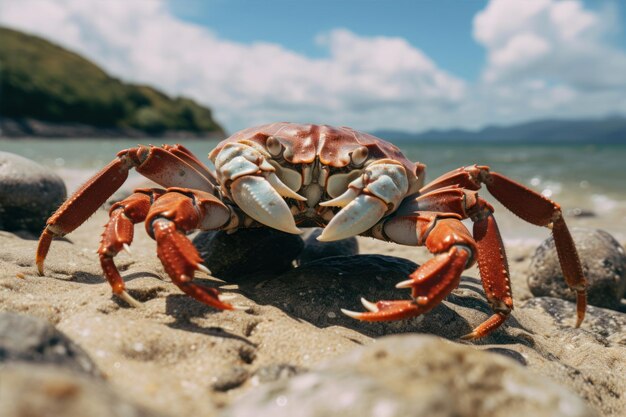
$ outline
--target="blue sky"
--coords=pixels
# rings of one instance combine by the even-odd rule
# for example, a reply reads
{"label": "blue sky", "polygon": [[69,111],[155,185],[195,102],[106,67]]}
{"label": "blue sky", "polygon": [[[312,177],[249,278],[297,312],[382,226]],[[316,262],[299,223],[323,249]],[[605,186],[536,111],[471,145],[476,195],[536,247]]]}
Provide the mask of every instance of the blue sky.
{"label": "blue sky", "polygon": [[[477,80],[485,60],[485,50],[472,37],[472,21],[474,16],[485,7],[486,1],[476,0],[307,0],[302,1],[292,0],[253,1],[235,0],[170,0],[167,6],[177,17],[209,28],[224,38],[244,43],[265,42],[277,43],[297,52],[313,57],[327,56],[328,52],[315,42],[316,36],[335,28],[342,27],[360,35],[401,37],[422,50],[442,68],[468,80]],[[609,7],[613,8],[619,22],[626,22],[626,8],[615,1],[603,0],[583,1],[586,8],[597,11]],[[608,37],[610,42],[622,49],[626,48],[626,32],[620,25]]]}
{"label": "blue sky", "polygon": [[278,120],[349,125],[361,130],[392,129],[419,131],[435,128],[477,128],[495,124],[502,125],[546,118],[594,118],[626,113],[626,6],[616,1],[564,0],[454,0],[424,1],[340,0],[296,1],[208,0],[136,0],[131,2],[94,0],[3,0],[0,23],[48,38],[91,59],[113,75],[127,81],[153,85],[171,95],[186,95],[212,108],[216,117],[229,131]]}
{"label": "blue sky", "polygon": [[225,38],[247,43],[263,41],[279,43],[292,50],[314,57],[327,56],[328,52],[315,42],[316,36],[341,26],[364,36],[383,36],[401,37],[420,48],[443,68],[470,80],[478,77],[484,57],[484,51],[471,37],[473,16],[484,7],[484,1],[409,1],[356,0],[322,1],[295,1],[291,0],[257,1],[228,0],[209,1],[194,0],[190,1],[170,1],[167,6],[178,17],[210,28]]}

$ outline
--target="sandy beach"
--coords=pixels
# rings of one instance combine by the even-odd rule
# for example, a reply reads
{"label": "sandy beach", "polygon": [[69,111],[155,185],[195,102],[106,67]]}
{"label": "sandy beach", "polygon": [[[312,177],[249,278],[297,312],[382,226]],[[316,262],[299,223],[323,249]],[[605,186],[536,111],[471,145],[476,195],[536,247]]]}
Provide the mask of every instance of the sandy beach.
{"label": "sandy beach", "polygon": [[[95,362],[111,386],[125,398],[168,415],[193,415],[211,416],[259,384],[259,375],[277,365],[308,369],[362,345],[373,344],[374,339],[352,328],[337,308],[325,312],[330,322],[337,319],[337,325],[317,327],[301,317],[289,316],[277,305],[258,303],[254,297],[241,294],[238,286],[213,280],[202,272],[197,272],[197,280],[206,285],[220,287],[223,293],[235,295],[234,303],[247,306],[247,311],[218,312],[185,296],[169,281],[155,254],[155,243],[138,226],[131,257],[124,252],[115,259],[131,294],[143,302],[143,308],[130,308],[112,295],[109,285],[103,281],[95,249],[98,245],[101,228],[108,216],[102,208],[81,227],[65,239],[53,242],[46,264],[46,277],[37,276],[34,260],[36,241],[33,236],[0,232],[0,310],[23,313],[48,320],[83,348]],[[525,278],[534,247],[508,247],[515,300],[518,306],[531,297]],[[360,253],[387,255],[422,263],[430,256],[424,250],[386,243],[359,237]],[[506,334],[519,330],[505,325],[506,330],[475,344],[482,349],[505,346],[515,349],[515,344],[501,342]],[[553,338],[551,346],[558,346],[559,334],[549,334],[555,328],[544,323],[529,331],[541,337]],[[624,358],[623,344],[626,340],[622,332],[622,339],[614,342],[623,347],[608,348],[601,361]],[[510,323],[536,323],[536,317],[518,315],[516,310]],[[405,323],[400,328],[392,322],[382,331],[390,334],[409,331]],[[535,372],[545,375],[551,368],[542,368],[537,359]],[[530,363],[536,355],[525,352],[526,347],[518,345]],[[582,360],[574,355],[574,359],[563,356],[562,361],[575,361],[580,368]],[[564,327],[572,327],[573,308],[565,322]],[[470,278],[479,276],[475,267],[464,274]],[[593,321],[583,324],[582,330],[592,331]],[[472,326],[480,322],[471,315],[468,320]],[[580,388],[575,378],[567,385]],[[449,339],[457,339],[461,334],[448,334]],[[623,373],[614,383],[625,382]],[[617,409],[604,415],[620,415]],[[445,333],[446,322],[438,326]],[[561,335],[570,337],[573,329]],[[430,312],[423,320],[432,320]]]}

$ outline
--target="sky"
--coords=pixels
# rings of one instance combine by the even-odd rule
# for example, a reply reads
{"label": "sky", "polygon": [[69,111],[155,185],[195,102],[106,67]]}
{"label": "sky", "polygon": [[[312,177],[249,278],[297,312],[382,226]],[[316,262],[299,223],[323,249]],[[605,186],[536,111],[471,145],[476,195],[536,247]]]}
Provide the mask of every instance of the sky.
{"label": "sky", "polygon": [[213,109],[216,119],[230,132],[253,125],[277,121],[311,122],[350,126],[362,130],[392,129],[417,132],[430,129],[475,128],[549,118],[594,118],[626,114],[626,4],[608,0],[418,0],[301,0],[170,0],[1,0],[0,24],[42,36],[81,54],[124,81],[153,85],[169,94],[189,96]]}

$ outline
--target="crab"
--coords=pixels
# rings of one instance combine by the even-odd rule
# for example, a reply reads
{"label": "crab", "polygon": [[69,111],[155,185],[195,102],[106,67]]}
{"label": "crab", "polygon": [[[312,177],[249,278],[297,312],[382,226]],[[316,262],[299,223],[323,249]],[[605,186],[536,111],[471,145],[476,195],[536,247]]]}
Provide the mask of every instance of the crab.
{"label": "crab", "polygon": [[[487,299],[494,313],[463,339],[475,339],[485,337],[503,324],[514,308],[507,259],[492,205],[477,194],[482,185],[502,204],[526,222],[551,228],[566,283],[577,293],[577,328],[583,322],[586,308],[586,282],[575,246],[558,204],[514,181],[481,165],[465,166],[447,173],[424,186],[425,164],[410,162],[396,146],[374,136],[345,127],[282,122],[245,129],[220,142],[208,155],[215,169],[211,170],[182,145],[140,146],[124,150],[69,198],[48,220],[38,243],[36,262],[39,274],[44,274],[44,262],[53,238],[64,236],[78,227],[123,184],[132,168],[166,189],[142,188],[111,207],[98,252],[103,272],[114,293],[132,306],[141,305],[127,291],[113,258],[132,243],[134,224],[144,222],[147,233],[156,241],[157,254],[173,283],[189,296],[216,309],[227,310],[235,308],[220,291],[193,283],[194,271],[210,272],[186,235],[197,230],[221,230],[232,232],[240,228],[267,227],[294,234],[302,233],[301,227],[322,227],[320,241],[331,241],[359,235],[411,246],[425,246],[434,256],[395,287],[411,289],[410,299],[372,302],[361,298],[365,312],[342,310],[347,316],[366,321],[398,320],[424,314],[436,306],[459,285],[462,272],[477,263]],[[473,236],[462,222],[469,218],[473,223]]]}

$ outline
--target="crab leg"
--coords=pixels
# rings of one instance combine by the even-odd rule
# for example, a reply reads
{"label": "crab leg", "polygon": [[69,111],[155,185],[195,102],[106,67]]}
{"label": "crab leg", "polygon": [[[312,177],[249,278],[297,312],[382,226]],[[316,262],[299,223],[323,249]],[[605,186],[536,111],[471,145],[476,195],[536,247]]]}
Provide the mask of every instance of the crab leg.
{"label": "crab leg", "polygon": [[110,218],[102,235],[101,242],[98,252],[104,275],[111,286],[114,293],[131,305],[137,307],[141,304],[126,292],[124,283],[114,262],[114,257],[122,250],[128,251],[133,239],[133,225],[144,221],[153,202],[163,194],[164,190],[154,189],[137,189],[131,196],[113,205],[109,212]]}
{"label": "crab leg", "polygon": [[45,258],[48,252],[53,237],[63,236],[73,231],[91,216],[127,179],[129,170],[134,167],[139,173],[165,187],[172,186],[184,186],[206,190],[214,193],[214,188],[207,178],[186,162],[175,155],[162,148],[140,146],[119,152],[116,159],[110,163],[91,178],[60,206],[54,214],[48,219],[47,224],[40,238],[36,254],[36,262],[39,274],[43,275]]}
{"label": "crab leg", "polygon": [[146,218],[145,226],[148,234],[156,240],[157,246],[157,254],[172,282],[188,295],[203,303],[219,309],[233,309],[233,306],[220,300],[218,290],[201,286],[192,282],[196,270],[210,271],[202,265],[202,259],[186,234],[197,229],[207,230],[220,228],[228,223],[230,219],[230,210],[219,200],[211,194],[195,190],[180,188],[171,188],[153,204]]}
{"label": "crab leg", "polygon": [[544,226],[551,228],[560,264],[566,281],[569,287],[577,292],[577,316],[576,327],[579,327],[584,319],[586,307],[586,283],[579,257],[569,230],[563,218],[560,206],[551,200],[520,184],[498,173],[491,172],[487,166],[474,165],[455,170],[438,178],[420,190],[421,194],[440,188],[454,185],[473,190],[479,189],[482,182],[486,185],[488,190],[499,201],[512,212],[524,220],[535,225]]}
{"label": "crab leg", "polygon": [[[442,217],[437,213],[429,213],[425,212],[408,216],[395,217],[390,220],[385,227],[385,232],[392,240],[411,245],[425,244],[429,251],[437,256],[422,265],[409,276],[409,280],[398,283],[397,288],[412,288],[412,300],[379,301],[374,304],[363,300],[364,306],[371,311],[362,313],[353,312],[348,310],[341,310],[345,314],[357,319],[367,321],[379,321],[396,320],[415,316],[428,312],[442,301],[459,284],[462,271],[472,265],[474,261],[473,257],[477,249],[474,241],[465,227],[453,214],[448,218]],[[413,232],[406,232],[411,224]]]}

